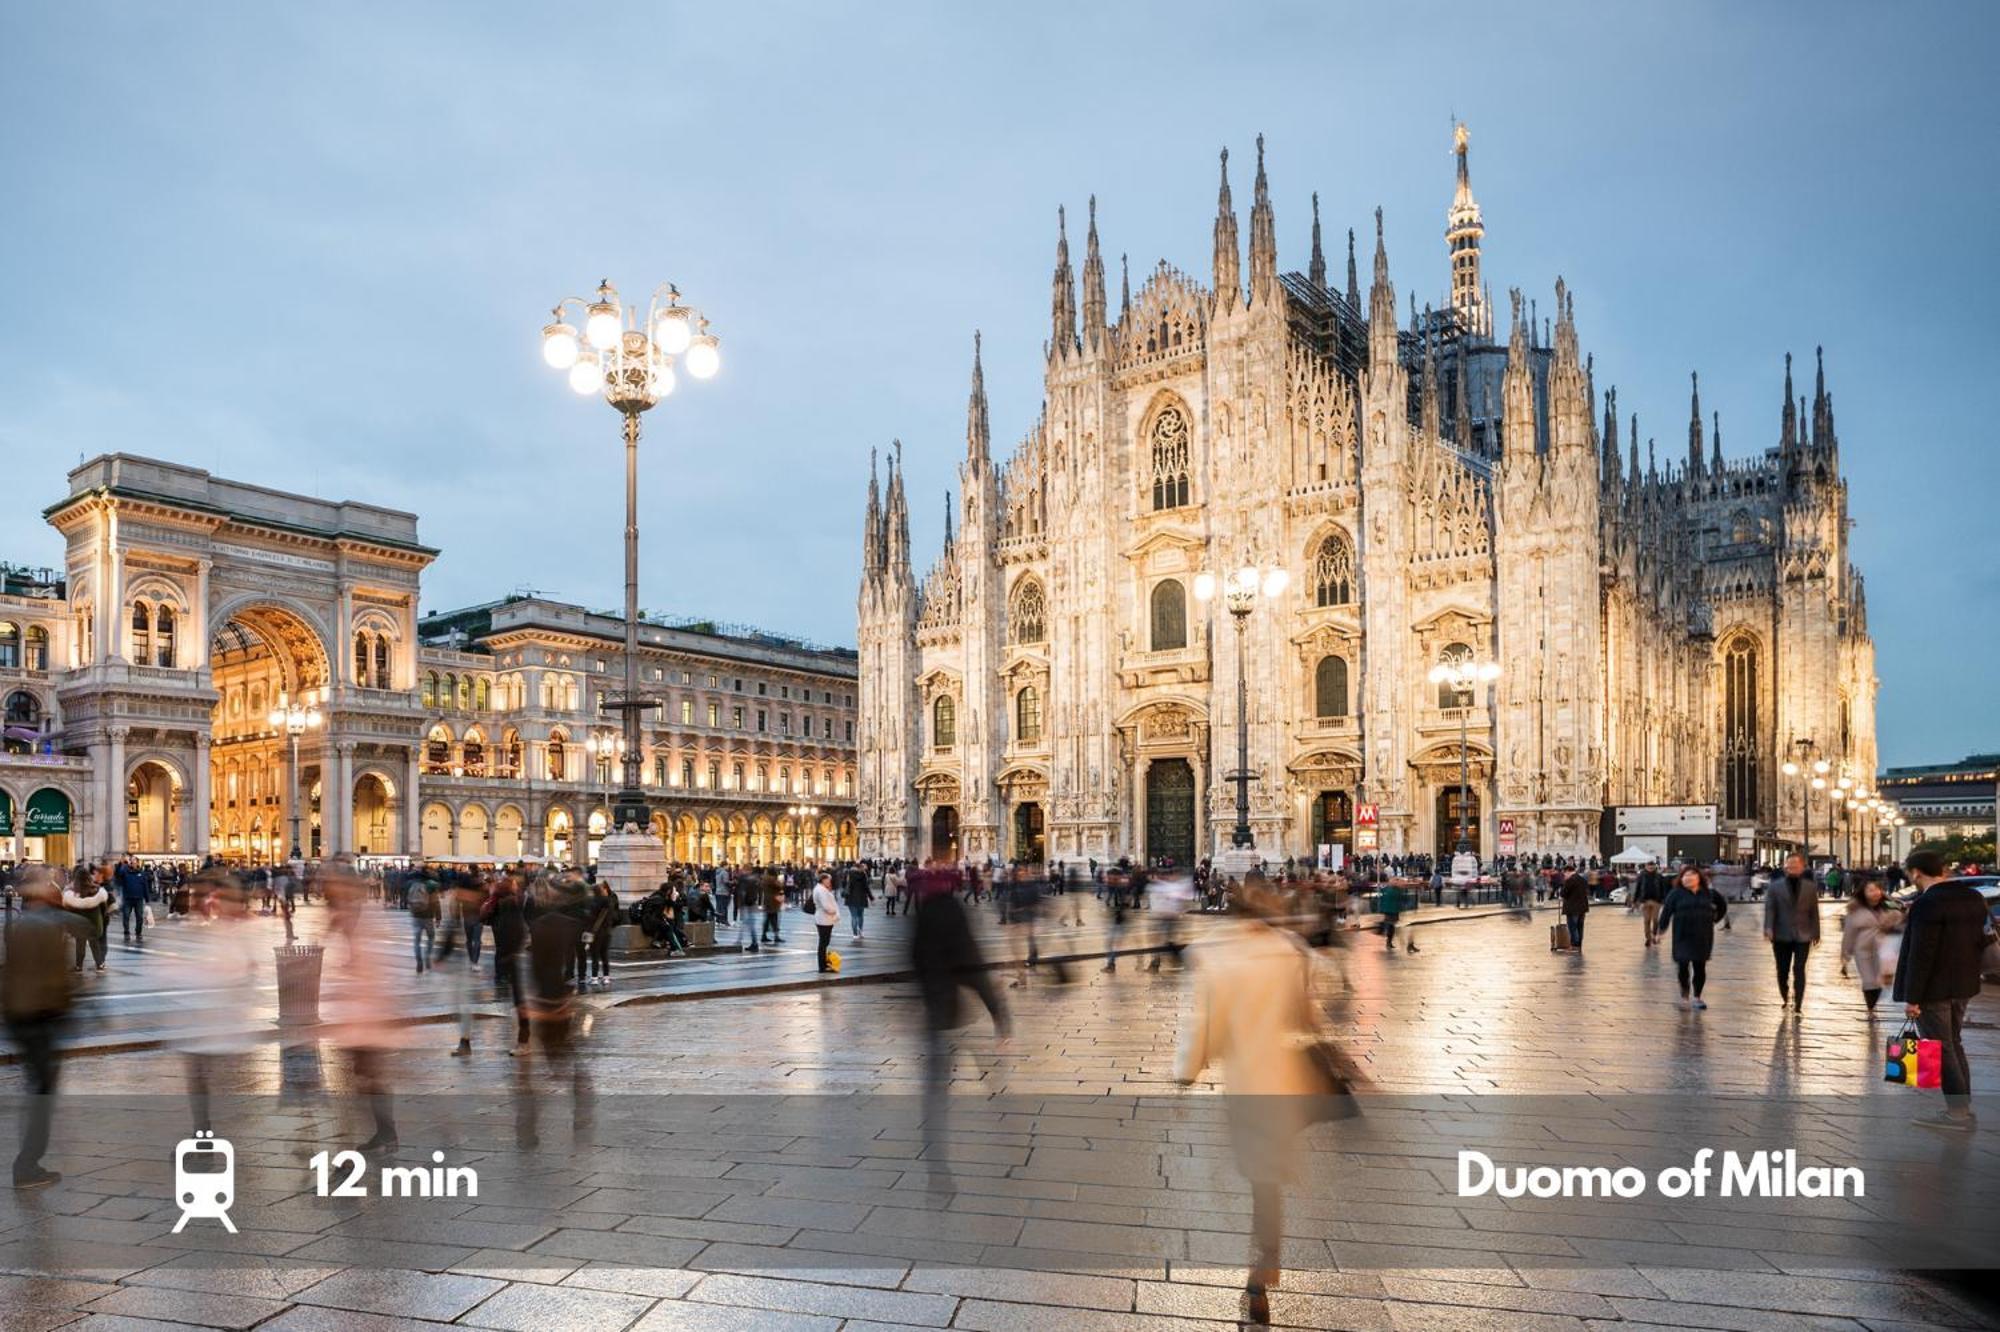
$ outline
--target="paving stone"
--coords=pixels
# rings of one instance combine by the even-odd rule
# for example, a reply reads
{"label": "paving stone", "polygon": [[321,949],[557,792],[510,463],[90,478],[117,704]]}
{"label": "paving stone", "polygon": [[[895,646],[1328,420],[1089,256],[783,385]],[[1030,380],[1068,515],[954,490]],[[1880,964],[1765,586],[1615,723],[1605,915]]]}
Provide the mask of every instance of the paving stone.
{"label": "paving stone", "polygon": [[406,1332],[410,1329],[442,1329],[451,1325],[445,1323],[402,1316],[384,1315],[305,1305],[298,1305],[261,1326],[255,1332]]}
{"label": "paving stone", "polygon": [[1697,1304],[1714,1304],[1862,1318],[1869,1317],[1963,1325],[1968,1321],[1943,1301],[1914,1287],[1891,1281],[1866,1283],[1743,1272],[1701,1272],[1669,1268],[1646,1268],[1644,1274],[1670,1298]]}
{"label": "paving stone", "polygon": [[1544,1313],[1556,1313],[1582,1317],[1615,1317],[1619,1315],[1611,1302],[1598,1295],[1581,1292],[1551,1291],[1468,1282],[1449,1282],[1412,1278],[1385,1272],[1379,1278],[1389,1300]]}
{"label": "paving stone", "polygon": [[325,1236],[287,1255],[294,1259],[333,1265],[439,1272],[448,1271],[471,1257],[478,1249],[465,1246],[414,1243],[346,1236]]}
{"label": "paving stone", "polygon": [[1078,1274],[958,1267],[917,1267],[902,1284],[904,1290],[972,1298],[1110,1311],[1130,1311],[1134,1305],[1134,1282],[1125,1279]]}
{"label": "paving stone", "polygon": [[673,1268],[627,1266],[593,1261],[562,1279],[561,1285],[677,1300],[704,1277],[705,1273]]}
{"label": "paving stone", "polygon": [[1586,1332],[1584,1321],[1570,1316],[1485,1309],[1468,1309],[1431,1305],[1392,1303],[1387,1306],[1392,1326],[1398,1332]]}
{"label": "paving stone", "polygon": [[496,1280],[552,1284],[560,1282],[583,1266],[583,1260],[544,1253],[527,1253],[511,1250],[482,1250],[452,1266],[451,1271],[459,1274],[488,1277]]}
{"label": "paving stone", "polygon": [[461,1325],[517,1332],[621,1332],[657,1303],[653,1297],[576,1288],[518,1284],[503,1288],[458,1320]]}
{"label": "paving stone", "polygon": [[369,1270],[352,1268],[295,1294],[296,1302],[348,1310],[445,1321],[455,1319],[500,1288],[503,1283],[488,1278],[393,1269]]}
{"label": "paving stone", "polygon": [[281,1301],[207,1292],[133,1286],[99,1298],[85,1306],[90,1312],[157,1319],[223,1329],[248,1329],[281,1312],[287,1306]]}
{"label": "paving stone", "polygon": [[706,1219],[772,1226],[792,1226],[802,1229],[849,1231],[855,1229],[868,1214],[871,1208],[865,1204],[761,1196],[734,1196],[701,1215]]}
{"label": "paving stone", "polygon": [[837,1332],[842,1320],[831,1317],[720,1305],[707,1305],[676,1301],[663,1301],[635,1325],[631,1332]]}
{"label": "paving stone", "polygon": [[[1237,1322],[1233,1312],[1227,1320],[1210,1318],[1194,1319],[1142,1314],[1073,1309],[1060,1317],[1062,1332],[1236,1332]],[[968,1299],[960,1307],[952,1326],[970,1332],[1045,1332],[1052,1326],[1048,1309],[1040,1306]]]}
{"label": "paving stone", "polygon": [[529,1252],[586,1260],[599,1260],[642,1266],[680,1267],[707,1246],[707,1241],[577,1229],[564,1229],[535,1244]]}
{"label": "paving stone", "polygon": [[855,1317],[939,1328],[948,1324],[959,1301],[949,1296],[911,1293],[867,1287],[722,1273],[704,1280],[689,1293],[688,1300],[841,1317]]}
{"label": "paving stone", "polygon": [[1693,1329],[1720,1329],[1726,1332],[1853,1332],[1860,1324],[1855,1320],[1838,1315],[1804,1314],[1777,1310],[1650,1299],[1612,1298],[1615,1316],[1631,1322],[1662,1322]]}
{"label": "paving stone", "polygon": [[293,1294],[338,1272],[343,1265],[250,1255],[206,1252],[182,1255],[125,1279],[129,1285],[154,1286],[285,1301]]}
{"label": "paving stone", "polygon": [[709,1245],[689,1265],[695,1269],[750,1274],[777,1274],[800,1275],[812,1281],[892,1289],[901,1283],[909,1269],[909,1261],[890,1255],[852,1254],[799,1247],[776,1248],[725,1244]]}

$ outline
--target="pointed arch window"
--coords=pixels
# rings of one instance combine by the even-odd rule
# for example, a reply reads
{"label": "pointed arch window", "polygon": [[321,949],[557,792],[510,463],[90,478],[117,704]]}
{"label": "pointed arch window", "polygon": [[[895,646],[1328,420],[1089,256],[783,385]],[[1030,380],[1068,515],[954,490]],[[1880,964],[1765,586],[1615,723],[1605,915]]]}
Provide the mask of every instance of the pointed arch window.
{"label": "pointed arch window", "polygon": [[389,689],[394,687],[390,672],[389,653],[389,642],[386,635],[377,635],[374,641],[374,673],[375,687],[379,689]]}
{"label": "pointed arch window", "polygon": [[1761,741],[1759,733],[1759,655],[1755,641],[1744,634],[1729,641],[1724,651],[1723,672],[1725,731],[1723,742],[1725,817],[1734,820],[1756,820],[1759,816],[1759,764]]}
{"label": "pointed arch window", "polygon": [[1156,511],[1187,506],[1190,500],[1191,435],[1187,418],[1179,406],[1166,406],[1155,416],[1149,435],[1152,483],[1152,508]]}
{"label": "pointed arch window", "polygon": [[1156,585],[1150,597],[1150,646],[1153,651],[1184,649],[1187,645],[1187,619],[1185,590],[1179,580],[1167,579]]}
{"label": "pointed arch window", "polygon": [[1038,643],[1046,640],[1046,606],[1045,597],[1040,582],[1031,578],[1023,582],[1015,597],[1014,605],[1009,617],[1013,643],[1019,644]]}
{"label": "pointed arch window", "polygon": [[933,707],[933,747],[941,751],[952,749],[956,741],[955,701],[948,695],[943,695],[936,700]]}
{"label": "pointed arch window", "polygon": [[1314,604],[1319,607],[1348,605],[1354,602],[1355,577],[1353,548],[1344,534],[1336,532],[1330,534],[1321,542],[1315,555],[1312,574]]}
{"label": "pointed arch window", "polygon": [[1042,704],[1037,687],[1031,684],[1023,687],[1016,695],[1016,736],[1022,744],[1038,744],[1042,735]]}
{"label": "pointed arch window", "polygon": [[1322,719],[1344,718],[1349,715],[1349,670],[1347,661],[1343,657],[1330,655],[1320,660],[1315,670],[1314,685],[1315,717]]}
{"label": "pointed arch window", "polygon": [[354,636],[354,674],[357,687],[365,689],[373,687],[371,671],[372,660],[370,635],[361,631]]}

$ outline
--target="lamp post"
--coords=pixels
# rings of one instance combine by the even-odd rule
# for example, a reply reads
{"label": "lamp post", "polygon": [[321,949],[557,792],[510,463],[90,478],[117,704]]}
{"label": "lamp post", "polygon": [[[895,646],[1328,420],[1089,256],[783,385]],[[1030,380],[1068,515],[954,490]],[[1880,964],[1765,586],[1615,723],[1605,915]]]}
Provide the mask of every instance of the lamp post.
{"label": "lamp post", "polygon": [[1455,853],[1473,852],[1474,848],[1468,835],[1467,812],[1469,804],[1469,714],[1475,701],[1474,692],[1477,685],[1492,683],[1501,673],[1497,663],[1480,661],[1469,654],[1455,661],[1442,661],[1428,673],[1432,684],[1450,684],[1456,696],[1462,696],[1459,707],[1461,767],[1458,831]]}
{"label": "lamp post", "polygon": [[300,800],[300,740],[304,733],[321,725],[322,716],[309,693],[303,701],[294,701],[281,692],[277,704],[269,714],[267,720],[272,729],[284,732],[289,738],[290,762],[290,789],[289,793],[291,836],[290,860],[303,860],[300,832],[301,819]]}
{"label": "lamp post", "polygon": [[[1809,783],[1802,787],[1804,854],[1809,864],[1812,852],[1812,791],[1828,789],[1827,774],[1831,769],[1829,761],[1819,755],[1816,742],[1810,738],[1794,738],[1789,747],[1800,756],[1795,760],[1789,759],[1782,765],[1782,772],[1790,778],[1809,774]],[[1828,854],[1832,854],[1832,811],[1829,803],[1828,842]]]}
{"label": "lamp post", "polygon": [[[637,463],[641,416],[674,390],[676,356],[681,358],[688,373],[699,380],[712,377],[720,367],[718,342],[699,313],[680,304],[679,291],[669,284],[655,290],[642,317],[638,307],[622,305],[615,288],[605,280],[591,302],[573,296],[558,303],[542,333],[543,358],[550,367],[567,372],[569,386],[582,396],[599,395],[623,417],[626,470],[624,692],[608,705],[622,717],[622,783],[612,809],[612,833],[632,825],[640,836],[649,836],[650,816],[641,780],[640,713],[656,705],[638,696],[638,531]],[[565,319],[571,305],[583,310],[582,332]]]}
{"label": "lamp post", "polygon": [[1254,847],[1254,838],[1249,821],[1248,783],[1254,779],[1248,759],[1247,704],[1244,639],[1247,619],[1259,600],[1276,600],[1289,584],[1289,573],[1280,566],[1245,565],[1218,582],[1217,575],[1205,571],[1196,576],[1194,589],[1197,600],[1208,604],[1220,591],[1236,630],[1236,714],[1237,768],[1224,777],[1237,785],[1235,824],[1232,833],[1232,849],[1247,850]]}
{"label": "lamp post", "polygon": [[[584,745],[594,767],[599,757],[607,761],[623,758],[627,752],[627,742],[623,735],[613,735],[591,732],[586,735]],[[584,867],[588,866],[589,858],[588,816],[586,817],[582,838]],[[608,771],[605,775],[605,799],[607,819],[612,816]],[[606,831],[607,837],[615,829],[608,823]]]}

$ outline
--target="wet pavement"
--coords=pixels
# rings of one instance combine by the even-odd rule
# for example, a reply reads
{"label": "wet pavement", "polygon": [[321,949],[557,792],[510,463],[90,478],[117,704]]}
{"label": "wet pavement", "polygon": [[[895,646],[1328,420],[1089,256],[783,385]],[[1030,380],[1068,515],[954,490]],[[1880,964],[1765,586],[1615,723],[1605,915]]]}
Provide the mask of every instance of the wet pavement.
{"label": "wet pavement", "polygon": [[[1043,968],[999,973],[1014,1033],[1003,1043],[982,1017],[951,1038],[953,1117],[941,1134],[923,1125],[920,1004],[906,981],[717,995],[692,1003],[631,1002],[695,983],[812,982],[809,923],[784,955],[629,966],[595,1008],[584,1059],[598,1094],[594,1132],[572,1127],[568,1069],[510,1055],[509,1023],[481,1021],[472,1059],[451,1058],[449,1027],[410,1027],[393,1062],[406,1164],[423,1164],[425,1111],[450,1125],[439,1147],[480,1169],[481,1194],[369,1209],[315,1196],[304,1156],[367,1131],[340,1051],[259,1045],[223,1086],[257,1097],[217,1111],[239,1154],[235,1237],[199,1220],[176,1236],[170,1145],[186,1128],[182,1057],[166,1048],[71,1061],[49,1163],[66,1176],[55,1188],[0,1202],[1,1324],[8,1328],[266,1327],[279,1329],[420,1327],[873,1330],[893,1327],[1179,1329],[1233,1326],[1241,1308],[1247,1201],[1209,1085],[1183,1092],[1170,1075],[1186,980],[1177,970],[1078,963],[1064,985]],[[1938,1145],[1906,1118],[1934,1098],[1881,1083],[1879,1049],[1895,1020],[1870,1024],[1831,947],[1815,952],[1804,1015],[1779,1010],[1768,949],[1747,922],[1719,938],[1704,1013],[1678,1009],[1671,960],[1641,946],[1637,917],[1606,907],[1592,913],[1583,954],[1550,954],[1546,917],[1485,916],[1420,927],[1414,955],[1364,932],[1327,956],[1320,992],[1371,1083],[1370,1125],[1448,1174],[1450,1149],[1533,1106],[1564,1152],[1583,1160],[1614,1150],[1652,1097],[1738,1115],[1742,1107],[1807,1104],[1858,1117],[1916,1168],[1953,1149],[1989,1166],[2000,1149],[1991,1127],[1965,1144]],[[2000,1326],[1967,1288],[1853,1259],[1842,1243],[1888,1223],[1820,1201],[1749,1201],[1694,1226],[1647,1201],[1606,1214],[1525,1209],[1500,1199],[1418,1199],[1404,1167],[1338,1124],[1315,1129],[1285,1216],[1287,1279],[1272,1301],[1278,1326],[1386,1329],[1876,1329]],[[901,923],[872,918],[866,945],[836,940],[855,968],[902,966]],[[1976,1085],[2000,1065],[1999,1006],[1989,992],[1967,1033]],[[521,1091],[537,1106],[539,1138],[518,1134]],[[108,1007],[157,1001],[135,982]],[[1088,916],[1075,948],[1101,944],[1101,923]],[[19,1089],[18,1069],[0,1069],[0,1092]]]}

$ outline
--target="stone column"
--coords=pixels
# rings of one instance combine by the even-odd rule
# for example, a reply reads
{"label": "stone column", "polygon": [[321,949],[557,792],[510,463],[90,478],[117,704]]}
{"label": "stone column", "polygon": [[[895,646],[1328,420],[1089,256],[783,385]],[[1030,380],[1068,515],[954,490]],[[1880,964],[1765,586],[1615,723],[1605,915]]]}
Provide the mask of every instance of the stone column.
{"label": "stone column", "polygon": [[334,744],[335,757],[331,782],[323,782],[323,822],[329,827],[324,849],[328,855],[354,852],[356,842],[354,827],[353,755],[355,746],[352,740],[339,740]]}
{"label": "stone column", "polygon": [[420,747],[414,742],[407,752],[407,758],[404,791],[405,795],[404,853],[413,857],[422,855],[421,805],[419,797]]}
{"label": "stone column", "polygon": [[207,666],[211,639],[209,604],[209,585],[212,561],[203,558],[198,565],[197,586],[194,621],[194,641],[190,648],[189,663],[195,670]]}
{"label": "stone column", "polygon": [[205,858],[210,851],[212,782],[210,755],[210,735],[205,731],[196,735],[193,780],[192,834],[189,845],[192,854]]}
{"label": "stone column", "polygon": [[107,768],[105,779],[108,797],[102,807],[105,819],[101,840],[104,854],[115,856],[125,851],[126,836],[125,805],[125,744],[130,729],[121,725],[108,729]]}

